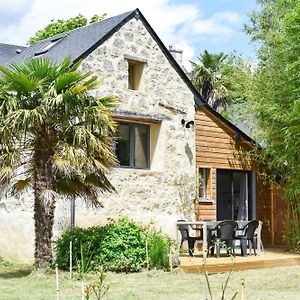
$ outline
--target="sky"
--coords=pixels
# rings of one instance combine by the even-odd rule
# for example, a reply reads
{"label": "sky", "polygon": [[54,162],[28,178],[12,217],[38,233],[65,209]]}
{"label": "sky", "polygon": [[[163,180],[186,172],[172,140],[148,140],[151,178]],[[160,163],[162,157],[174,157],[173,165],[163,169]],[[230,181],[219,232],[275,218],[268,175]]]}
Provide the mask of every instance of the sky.
{"label": "sky", "polygon": [[53,19],[64,19],[76,16],[80,13],[87,17],[97,14],[107,13],[108,17],[139,8],[165,45],[174,45],[175,48],[183,50],[183,59],[185,67],[189,69],[189,60],[194,60],[206,49],[212,53],[230,53],[235,50],[249,60],[255,60],[255,49],[253,45],[249,44],[250,40],[242,31],[244,23],[248,21],[247,15],[251,10],[256,8],[256,0],[147,0],[111,0],[107,1],[91,0],[0,0],[0,42],[21,45],[25,45],[27,41],[38,29],[42,29]]}

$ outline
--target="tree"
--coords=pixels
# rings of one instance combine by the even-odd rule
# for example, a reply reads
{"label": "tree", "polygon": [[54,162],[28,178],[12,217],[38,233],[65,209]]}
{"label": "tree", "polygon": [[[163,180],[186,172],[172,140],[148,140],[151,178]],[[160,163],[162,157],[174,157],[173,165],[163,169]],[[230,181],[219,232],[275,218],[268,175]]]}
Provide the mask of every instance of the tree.
{"label": "tree", "polygon": [[36,31],[35,35],[28,40],[27,44],[31,45],[39,41],[56,35],[65,32],[93,23],[99,21],[103,20],[106,16],[105,12],[104,14],[99,15],[95,15],[88,21],[84,16],[80,14],[73,18],[65,19],[67,20],[60,19],[56,21],[53,19],[50,24],[48,24],[44,29]]}
{"label": "tree", "polygon": [[245,86],[247,86],[248,79],[251,73],[250,66],[244,59],[235,54],[227,55],[222,52],[218,54],[211,54],[206,50],[198,57],[199,63],[191,62],[192,66],[192,70],[189,74],[194,85],[206,102],[207,101],[215,110],[222,111],[220,110],[226,111],[231,104],[233,104],[245,102]]}
{"label": "tree", "polygon": [[299,153],[300,145],[300,78],[299,74],[300,58],[300,27],[300,0],[258,0],[260,9],[251,14],[250,23],[246,28],[253,41],[257,41],[260,46],[258,54],[259,63],[253,78],[253,85],[247,90],[251,97],[262,135],[261,138],[267,146],[259,157],[267,162],[267,174],[271,179],[279,181],[285,185],[287,193],[285,195],[290,204],[292,213],[289,220],[291,226],[287,232],[289,233],[288,241],[294,244],[300,241],[300,157]]}
{"label": "tree", "polygon": [[207,101],[213,108],[217,110],[221,107],[226,108],[227,102],[227,92],[225,87],[220,80],[221,76],[221,69],[223,64],[227,57],[224,53],[212,54],[206,50],[198,57],[199,63],[191,62],[192,66],[192,70],[190,74],[191,79],[194,85],[201,95],[205,101]]}
{"label": "tree", "polygon": [[107,172],[115,165],[116,161],[113,149],[113,136],[115,129],[115,124],[112,120],[110,112],[116,102],[113,97],[95,98],[89,93],[99,85],[97,78],[90,73],[82,73],[78,71],[79,63],[71,66],[71,59],[67,58],[57,65],[45,58],[36,58],[21,64],[15,64],[8,68],[0,65],[0,70],[3,75],[0,82],[0,187],[17,192],[23,191],[31,187],[34,193],[35,245],[35,262],[37,267],[43,267],[52,261],[51,239],[56,201],[59,196],[72,197],[81,197],[94,206],[100,206],[99,193],[105,191],[109,192],[115,190],[107,178]]}

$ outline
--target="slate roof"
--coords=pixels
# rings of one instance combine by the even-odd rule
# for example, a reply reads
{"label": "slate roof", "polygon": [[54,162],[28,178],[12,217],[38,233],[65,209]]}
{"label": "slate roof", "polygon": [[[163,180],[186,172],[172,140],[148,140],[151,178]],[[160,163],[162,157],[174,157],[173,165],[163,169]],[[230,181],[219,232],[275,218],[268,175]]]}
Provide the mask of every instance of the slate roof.
{"label": "slate roof", "polygon": [[[38,42],[28,47],[21,47],[22,51],[20,54],[14,53],[11,47],[18,47],[11,45],[6,45],[6,55],[0,58],[0,63],[8,65],[14,62],[21,62],[36,57],[46,57],[55,62],[61,62],[67,56],[71,56],[72,62],[75,63],[79,60],[83,59],[103,43],[126,23],[133,18],[140,19],[152,37],[156,42],[170,63],[194,95],[195,106],[204,108],[233,130],[238,133],[247,141],[253,144],[258,144],[237,127],[226,119],[207,104],[193,85],[185,73],[155,32],[151,26],[139,10],[138,8],[134,10],[94,23],[73,30]],[[53,42],[53,46],[43,53],[43,49]]]}
{"label": "slate roof", "polygon": [[[89,49],[98,47],[101,44],[114,32],[128,20],[126,18],[134,13],[131,11],[114,17],[108,18],[98,22],[87,25],[83,27],[72,30],[38,42],[26,48],[18,55],[13,58],[13,61],[20,62],[37,56],[48,58],[55,62],[60,62],[67,56],[71,56],[72,61],[75,62],[81,58],[83,58],[84,53],[88,52],[90,53]],[[43,48],[53,41],[57,40],[57,39],[61,38],[58,42],[45,53],[40,55],[36,54],[41,52]]]}
{"label": "slate roof", "polygon": [[15,52],[19,49],[22,50],[26,48],[27,47],[25,47],[14,45],[0,43],[0,64],[7,64],[7,62],[14,58],[17,54],[17,52]]}

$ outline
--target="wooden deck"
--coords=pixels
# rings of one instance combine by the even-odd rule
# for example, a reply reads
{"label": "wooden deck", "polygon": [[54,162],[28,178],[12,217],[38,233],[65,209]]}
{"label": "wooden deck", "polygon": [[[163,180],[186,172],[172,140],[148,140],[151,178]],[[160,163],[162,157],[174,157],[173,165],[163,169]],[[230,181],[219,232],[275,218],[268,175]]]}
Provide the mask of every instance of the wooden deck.
{"label": "wooden deck", "polygon": [[[201,255],[197,255],[194,257],[182,256],[180,259],[180,267],[184,272],[189,273],[198,273],[206,271],[209,273],[225,272],[229,271],[233,269],[234,271],[252,269],[266,268],[282,266],[300,265],[300,255],[289,252],[285,249],[281,248],[274,248],[270,249],[266,249],[264,254],[258,256],[250,255],[246,257],[241,256],[237,253],[236,257],[232,258],[223,256],[219,258],[211,257],[207,258],[205,264]],[[237,248],[236,252],[239,252]]]}

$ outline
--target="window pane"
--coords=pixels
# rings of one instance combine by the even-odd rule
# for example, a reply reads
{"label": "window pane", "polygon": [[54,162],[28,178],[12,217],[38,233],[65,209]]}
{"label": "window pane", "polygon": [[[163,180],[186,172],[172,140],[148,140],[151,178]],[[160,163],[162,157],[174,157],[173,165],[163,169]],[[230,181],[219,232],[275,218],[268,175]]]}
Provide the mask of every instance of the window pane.
{"label": "window pane", "polygon": [[121,166],[130,166],[130,129],[128,125],[124,125],[120,124],[119,126],[118,135],[118,140],[116,148],[116,151],[117,157]]}
{"label": "window pane", "polygon": [[202,198],[206,198],[207,196],[207,173],[205,168],[200,168],[199,171],[199,197]]}
{"label": "window pane", "polygon": [[135,130],[135,162],[135,166],[140,168],[144,168],[148,167],[147,161],[148,147],[149,147],[148,142],[148,127],[144,127],[138,126],[134,128]]}

